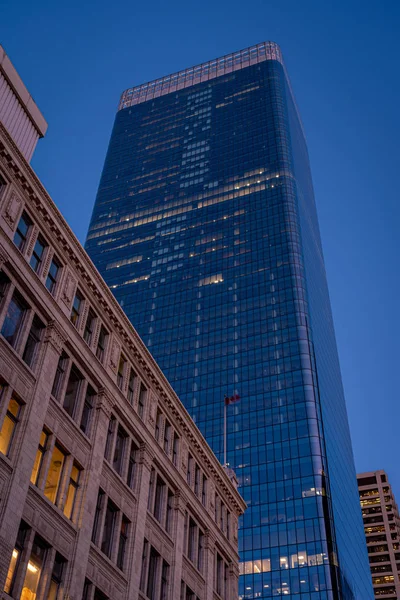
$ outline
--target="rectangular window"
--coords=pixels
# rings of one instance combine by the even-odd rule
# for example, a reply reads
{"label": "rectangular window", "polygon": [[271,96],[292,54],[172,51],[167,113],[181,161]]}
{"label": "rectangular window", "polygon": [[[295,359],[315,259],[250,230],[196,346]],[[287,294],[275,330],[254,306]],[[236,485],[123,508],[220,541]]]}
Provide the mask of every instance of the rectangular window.
{"label": "rectangular window", "polygon": [[44,567],[48,546],[37,534],[36,534],[28,563],[23,586],[23,591],[21,596],[21,600],[35,599],[38,587]]}
{"label": "rectangular window", "polygon": [[99,333],[99,337],[96,350],[96,357],[101,361],[99,362],[103,362],[105,353],[106,342],[108,334],[106,330],[102,325]]}
{"label": "rectangular window", "polygon": [[172,491],[168,490],[167,504],[166,517],[165,527],[166,531],[170,534],[172,533],[173,522],[174,502],[174,495]]}
{"label": "rectangular window", "polygon": [[18,249],[22,252],[25,248],[27,239],[28,237],[29,231],[32,225],[32,221],[25,212],[23,212],[18,224],[13,240]]}
{"label": "rectangular window", "polygon": [[124,565],[127,545],[128,535],[130,523],[124,514],[122,518],[121,527],[119,541],[117,561],[117,566],[122,570],[124,569]]}
{"label": "rectangular window", "polygon": [[195,544],[197,526],[195,522],[190,518],[189,521],[189,526],[188,547],[188,558],[194,563],[196,546]]}
{"label": "rectangular window", "polygon": [[93,600],[109,600],[109,597],[104,594],[100,589],[96,587],[94,593],[94,595]]}
{"label": "rectangular window", "polygon": [[45,285],[49,292],[54,295],[58,280],[61,267],[60,263],[56,257],[53,257],[47,276]]}
{"label": "rectangular window", "polygon": [[56,600],[60,597],[60,593],[62,589],[63,578],[65,567],[67,561],[57,551],[54,561],[50,584],[47,600]]}
{"label": "rectangular window", "polygon": [[130,450],[128,470],[127,477],[127,484],[131,489],[135,489],[136,480],[137,458],[138,452],[138,448],[132,440]]}
{"label": "rectangular window", "polygon": [[104,525],[102,542],[101,547],[102,552],[110,558],[112,551],[114,534],[115,530],[115,526],[118,510],[115,504],[110,500],[108,500],[107,505]]}
{"label": "rectangular window", "polygon": [[117,375],[117,383],[118,387],[122,390],[123,389],[124,375],[125,370],[126,360],[122,354],[121,354],[119,362],[118,370]]}
{"label": "rectangular window", "polygon": [[154,516],[161,524],[162,518],[164,503],[165,488],[166,488],[165,482],[157,475],[156,484],[155,496],[154,507],[154,513],[153,511]]}
{"label": "rectangular window", "polygon": [[147,390],[143,384],[141,384],[140,389],[138,405],[138,412],[139,416],[143,419],[144,417],[146,400]]}
{"label": "rectangular window", "polygon": [[171,429],[171,425],[166,419],[164,429],[164,445],[163,443],[164,448],[164,452],[169,455],[170,447]]}
{"label": "rectangular window", "polygon": [[1,333],[8,343],[15,349],[22,326],[25,314],[28,308],[27,304],[17,291],[15,292],[10,301],[2,328]]}
{"label": "rectangular window", "polygon": [[195,465],[195,474],[194,491],[197,496],[199,496],[200,486],[200,476],[201,474],[200,469],[197,463]]}
{"label": "rectangular window", "polygon": [[5,592],[11,595],[15,577],[18,568],[21,555],[22,551],[24,547],[26,534],[29,528],[25,522],[22,520],[19,529],[15,546],[13,550],[8,570],[4,588]]}
{"label": "rectangular window", "polygon": [[155,433],[155,437],[156,441],[159,441],[161,428],[162,426],[162,422],[163,416],[162,412],[158,409],[157,408],[156,424]]}
{"label": "rectangular window", "polygon": [[199,530],[198,541],[197,562],[197,567],[200,572],[203,572],[204,564],[204,536],[203,532]]}
{"label": "rectangular window", "polygon": [[86,391],[83,409],[81,418],[80,429],[88,436],[89,436],[93,410],[94,406],[94,401],[96,394],[95,390],[88,384]]}
{"label": "rectangular window", "polygon": [[63,405],[63,407],[70,416],[73,417],[79,394],[81,384],[83,380],[83,376],[82,375],[75,365],[72,365],[68,381],[65,395]]}
{"label": "rectangular window", "polygon": [[124,459],[125,449],[126,444],[128,436],[124,429],[120,426],[118,426],[113,461],[113,467],[118,474],[122,473]]}
{"label": "rectangular window", "polygon": [[148,504],[148,510],[150,511],[152,510],[153,498],[153,494],[156,476],[154,468],[151,469],[149,485]]}
{"label": "rectangular window", "polygon": [[95,328],[96,314],[91,310],[93,309],[89,309],[84,331],[84,339],[89,346],[90,346],[93,338],[94,326]]}
{"label": "rectangular window", "polygon": [[71,470],[70,478],[67,491],[67,495],[64,508],[64,513],[67,518],[73,520],[74,516],[74,512],[77,494],[79,486],[79,482],[81,474],[81,470],[79,466],[74,463]]}
{"label": "rectangular window", "polygon": [[0,433],[0,452],[8,457],[11,447],[12,443],[15,433],[17,425],[19,421],[21,410],[21,403],[14,398],[11,398],[8,405],[7,410]]}
{"label": "rectangular window", "polygon": [[105,458],[110,461],[110,457],[113,440],[114,433],[116,425],[116,420],[114,416],[112,415],[109,421],[105,451]]}
{"label": "rectangular window", "polygon": [[71,312],[70,319],[73,324],[74,324],[76,328],[78,325],[83,303],[83,297],[79,290],[77,290],[74,299]]}
{"label": "rectangular window", "polygon": [[158,571],[159,567],[160,557],[159,553],[154,549],[156,548],[151,547],[149,560],[149,564],[147,585],[147,589],[146,594],[150,600],[156,600],[157,581],[158,577]]}
{"label": "rectangular window", "polygon": [[193,458],[190,453],[188,456],[187,471],[187,482],[189,486],[191,486],[192,480],[193,459]]}
{"label": "rectangular window", "polygon": [[94,520],[92,534],[91,538],[93,543],[96,543],[98,538],[100,522],[101,513],[103,508],[105,493],[102,489],[99,489],[98,497],[97,500]]}
{"label": "rectangular window", "polygon": [[28,366],[31,367],[34,365],[36,358],[37,353],[43,333],[45,326],[43,322],[35,315],[30,330],[23,354],[23,359]]}
{"label": "rectangular window", "polygon": [[44,253],[47,246],[47,244],[43,238],[39,235],[36,241],[30,261],[30,265],[35,272],[39,274],[42,265]]}
{"label": "rectangular window", "polygon": [[161,583],[160,596],[160,600],[167,600],[168,598],[169,575],[169,572],[170,568],[168,564],[164,559],[162,563]]}
{"label": "rectangular window", "polygon": [[174,466],[178,467],[178,462],[179,442],[179,437],[176,432],[174,432],[173,445],[173,456],[172,458]]}
{"label": "rectangular window", "polygon": [[63,351],[60,357],[58,363],[54,380],[51,394],[58,400],[60,399],[61,390],[62,388],[66,371],[68,362],[68,355]]}
{"label": "rectangular window", "polygon": [[231,514],[228,510],[227,512],[226,529],[226,535],[229,540],[231,536]]}
{"label": "rectangular window", "polygon": [[223,597],[223,593],[224,571],[223,558],[217,553],[216,560],[216,583],[215,587],[218,594]]}
{"label": "rectangular window", "polygon": [[50,466],[47,475],[47,477],[44,489],[44,494],[51,502],[55,504],[57,500],[58,492],[61,479],[66,456],[64,452],[56,445],[53,450]]}
{"label": "rectangular window", "polygon": [[207,496],[207,478],[203,473],[202,490],[202,498],[201,498],[203,506],[206,506]]}
{"label": "rectangular window", "polygon": [[146,588],[147,563],[148,555],[148,551],[149,545],[148,540],[144,539],[142,555],[141,573],[140,582],[140,590],[144,592]]}
{"label": "rectangular window", "polygon": [[135,372],[131,367],[130,372],[128,386],[128,393],[127,398],[131,405],[133,405],[134,397],[135,384],[136,378],[136,374]]}
{"label": "rectangular window", "polygon": [[48,440],[48,434],[43,430],[41,433],[39,444],[36,454],[34,464],[31,475],[31,481],[33,485],[38,485],[39,478],[41,473],[41,469],[45,452],[46,452]]}

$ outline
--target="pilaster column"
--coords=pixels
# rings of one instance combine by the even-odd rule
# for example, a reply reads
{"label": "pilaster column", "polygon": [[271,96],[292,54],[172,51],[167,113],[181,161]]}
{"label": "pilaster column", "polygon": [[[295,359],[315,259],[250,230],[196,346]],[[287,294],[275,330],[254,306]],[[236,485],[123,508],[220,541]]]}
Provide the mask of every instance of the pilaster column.
{"label": "pilaster column", "polygon": [[215,559],[215,547],[216,537],[214,533],[210,530],[205,530],[205,572],[204,574],[206,582],[206,600],[213,600],[214,596],[214,581]]}
{"label": "pilaster column", "polygon": [[44,342],[39,355],[37,371],[41,375],[37,379],[29,397],[21,399],[26,402],[22,415],[22,419],[17,427],[21,428],[15,437],[14,443],[19,443],[19,447],[12,453],[13,470],[10,480],[10,484],[2,500],[0,518],[0,553],[5,559],[1,561],[0,574],[0,590],[4,589],[7,572],[18,531],[29,487],[33,465],[48,407],[54,377],[60,353],[65,340],[62,332],[56,323],[52,322],[47,326],[44,338]]}
{"label": "pilaster column", "polygon": [[78,535],[69,573],[74,575],[69,577],[69,600],[81,600],[86,573],[92,533],[104,456],[109,421],[113,406],[113,399],[107,390],[101,389],[98,393],[96,403],[96,412],[94,425],[92,429],[93,435],[93,443],[90,458],[84,479],[82,494],[82,506],[78,522]]}
{"label": "pilaster column", "polygon": [[174,519],[173,535],[175,547],[175,552],[173,561],[172,598],[180,598],[180,590],[181,586],[183,554],[185,550],[185,546],[186,542],[185,537],[185,522],[187,502],[187,498],[181,490],[177,490],[175,494]]}
{"label": "pilaster column", "polygon": [[128,594],[129,598],[139,598],[139,591],[142,561],[143,546],[145,535],[145,531],[149,490],[150,475],[154,457],[154,452],[150,445],[146,443],[141,443],[139,453],[139,479],[137,488],[138,492],[137,497],[137,505],[135,517],[135,521],[132,526],[133,543],[131,547],[131,554],[130,559],[132,566],[131,576]]}

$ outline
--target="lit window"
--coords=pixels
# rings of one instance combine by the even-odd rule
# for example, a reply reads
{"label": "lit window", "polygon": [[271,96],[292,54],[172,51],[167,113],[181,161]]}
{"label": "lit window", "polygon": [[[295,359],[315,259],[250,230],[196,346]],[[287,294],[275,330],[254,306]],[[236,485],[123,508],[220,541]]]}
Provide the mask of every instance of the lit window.
{"label": "lit window", "polygon": [[7,456],[9,454],[16,428],[18,423],[21,410],[21,405],[15,398],[11,398],[9,402],[7,410],[0,433],[0,452]]}
{"label": "lit window", "polygon": [[29,561],[28,562],[22,592],[19,600],[34,600],[36,597],[37,590],[40,580],[46,556],[48,546],[40,537],[36,535],[34,541]]}
{"label": "lit window", "polygon": [[25,540],[26,534],[29,528],[22,520],[19,529],[15,546],[13,550],[7,574],[4,590],[6,593],[11,594],[14,582],[16,572],[17,572],[22,551],[24,547]]}
{"label": "lit window", "polygon": [[70,319],[73,324],[77,327],[79,322],[79,318],[81,313],[83,298],[82,294],[81,294],[78,289],[77,291],[74,298]]}
{"label": "lit window", "polygon": [[14,235],[14,242],[17,247],[21,252],[24,250],[29,232],[32,225],[32,221],[24,211],[21,217],[18,224],[16,231]]}
{"label": "lit window", "polygon": [[79,467],[74,463],[71,470],[70,479],[68,487],[66,500],[64,508],[64,513],[66,517],[72,520],[74,516],[74,512],[76,497],[79,486],[79,482],[81,471]]}
{"label": "lit window", "polygon": [[44,431],[42,431],[41,434],[38,448],[36,454],[31,476],[31,481],[34,485],[38,485],[43,459],[45,453],[47,448],[48,438],[48,434]]}
{"label": "lit window", "polygon": [[22,357],[26,364],[31,367],[33,366],[36,359],[36,356],[45,326],[41,320],[35,315],[34,317]]}
{"label": "lit window", "polygon": [[46,287],[51,294],[54,295],[59,276],[61,266],[57,258],[54,257],[52,260],[45,283]]}
{"label": "lit window", "polygon": [[54,448],[50,464],[44,489],[44,494],[52,503],[56,503],[61,478],[66,456],[62,450],[56,445]]}
{"label": "lit window", "polygon": [[12,347],[16,346],[21,329],[24,317],[28,307],[22,297],[16,292],[15,292],[8,306],[4,322],[2,328],[1,333],[6,340]]}
{"label": "lit window", "polygon": [[35,272],[39,274],[43,260],[45,249],[47,245],[44,239],[40,235],[36,241],[30,261],[30,265]]}

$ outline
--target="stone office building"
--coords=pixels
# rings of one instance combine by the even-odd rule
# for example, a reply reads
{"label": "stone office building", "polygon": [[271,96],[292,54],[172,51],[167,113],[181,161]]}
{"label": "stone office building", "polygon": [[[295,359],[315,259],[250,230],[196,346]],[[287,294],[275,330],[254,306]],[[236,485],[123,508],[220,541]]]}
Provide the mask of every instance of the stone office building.
{"label": "stone office building", "polygon": [[[162,600],[232,600],[238,597],[238,518],[246,507],[228,473],[223,469],[160,370],[29,165],[20,147],[11,129],[0,121],[0,580],[1,598],[97,600],[139,599]],[[21,105],[30,121],[38,118]],[[16,106],[22,87],[15,86]],[[13,91],[12,76],[7,83]]]}

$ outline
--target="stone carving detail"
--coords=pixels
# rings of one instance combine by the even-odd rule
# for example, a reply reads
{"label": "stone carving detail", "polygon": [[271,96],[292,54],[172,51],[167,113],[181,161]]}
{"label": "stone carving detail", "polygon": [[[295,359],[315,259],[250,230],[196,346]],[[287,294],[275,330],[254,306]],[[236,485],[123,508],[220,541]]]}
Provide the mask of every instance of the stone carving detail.
{"label": "stone carving detail", "polygon": [[27,256],[31,255],[33,251],[34,245],[36,242],[39,232],[39,228],[35,225],[33,228],[31,233],[29,237],[29,244],[26,252]]}
{"label": "stone carving detail", "polygon": [[116,372],[118,367],[120,356],[121,351],[121,347],[115,337],[113,337],[111,347],[109,362],[109,364],[111,368],[114,372]]}
{"label": "stone carving detail", "polygon": [[65,304],[69,309],[71,307],[74,294],[77,282],[70,271],[68,271],[65,278],[63,288],[62,295],[62,299]]}
{"label": "stone carving detail", "polygon": [[105,413],[108,418],[110,418],[114,404],[113,398],[111,397],[109,393],[105,388],[101,388],[98,392],[97,397],[96,409],[102,409]]}
{"label": "stone carving detail", "polygon": [[8,254],[2,245],[0,243],[0,270],[4,264],[9,261],[9,256]]}
{"label": "stone carving detail", "polygon": [[154,456],[154,454],[152,450],[149,445],[143,442],[140,445],[140,455],[139,457],[140,463],[147,467],[150,470],[152,467]]}
{"label": "stone carving detail", "polygon": [[55,321],[52,321],[47,325],[44,339],[45,343],[50,343],[54,347],[58,354],[61,354],[61,352],[65,343],[66,339],[62,331],[58,325]]}
{"label": "stone carving detail", "polygon": [[7,222],[11,229],[13,229],[16,222],[22,209],[22,202],[15,192],[12,192],[8,201],[5,208],[4,214],[4,218],[6,222]]}
{"label": "stone carving detail", "polygon": [[209,491],[208,495],[209,501],[209,512],[213,517],[215,513],[215,485],[214,485],[213,481],[209,481]]}
{"label": "stone carving detail", "polygon": [[188,503],[187,497],[185,495],[182,491],[178,489],[175,493],[175,501],[174,506],[176,510],[178,510],[183,514],[185,514],[186,507]]}
{"label": "stone carving detail", "polygon": [[236,543],[238,540],[238,522],[237,518],[234,518],[233,521],[233,538]]}

